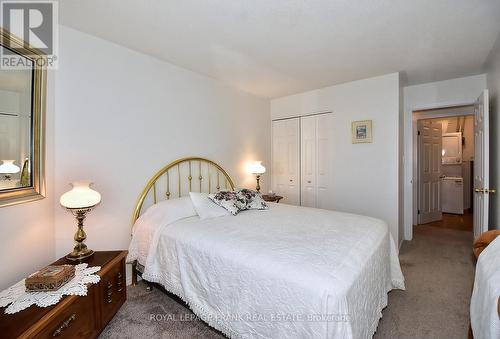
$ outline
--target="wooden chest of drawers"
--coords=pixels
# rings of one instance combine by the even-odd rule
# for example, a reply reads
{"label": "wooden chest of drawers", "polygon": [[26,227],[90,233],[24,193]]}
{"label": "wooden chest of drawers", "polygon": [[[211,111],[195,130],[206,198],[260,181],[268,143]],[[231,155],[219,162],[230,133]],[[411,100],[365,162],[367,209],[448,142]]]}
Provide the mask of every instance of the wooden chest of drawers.
{"label": "wooden chest of drawers", "polygon": [[[66,296],[56,305],[45,308],[34,306],[17,313],[10,315],[4,313],[4,308],[0,308],[0,337],[5,338],[96,338],[113,317],[126,300],[125,260],[127,251],[100,251],[84,261],[91,266],[101,266],[101,270],[97,274],[102,278],[98,284],[90,285],[88,293],[86,297],[72,296]],[[73,264],[63,257],[52,264]]]}

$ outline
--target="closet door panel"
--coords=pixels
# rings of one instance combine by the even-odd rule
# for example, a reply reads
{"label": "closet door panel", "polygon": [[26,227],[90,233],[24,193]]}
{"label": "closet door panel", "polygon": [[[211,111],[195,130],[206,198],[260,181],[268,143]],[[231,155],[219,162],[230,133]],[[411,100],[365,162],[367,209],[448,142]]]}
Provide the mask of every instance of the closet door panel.
{"label": "closet door panel", "polygon": [[300,205],[300,173],[299,158],[300,154],[299,143],[300,134],[299,125],[299,118],[288,120],[287,123],[287,149],[288,153],[287,158],[288,162],[287,171],[287,183],[286,198],[283,199],[285,203],[296,205]]}
{"label": "closet door panel", "polygon": [[310,117],[302,117],[301,120],[301,205],[308,207],[316,207],[316,182],[317,160],[317,151],[316,128],[317,121],[315,116]]}
{"label": "closet door panel", "polygon": [[289,204],[296,205],[300,205],[299,170],[299,119],[296,118],[278,121],[273,121],[273,127],[272,131],[273,135],[272,166],[273,181],[272,189],[278,194],[284,196],[283,202]]}
{"label": "closet door panel", "polygon": [[317,136],[316,140],[317,144],[317,165],[316,180],[317,200],[316,207],[327,209],[332,207],[329,202],[331,201],[332,171],[333,163],[333,149],[332,145],[333,131],[333,116],[330,114],[326,114],[322,115],[318,115],[316,119],[316,130]]}

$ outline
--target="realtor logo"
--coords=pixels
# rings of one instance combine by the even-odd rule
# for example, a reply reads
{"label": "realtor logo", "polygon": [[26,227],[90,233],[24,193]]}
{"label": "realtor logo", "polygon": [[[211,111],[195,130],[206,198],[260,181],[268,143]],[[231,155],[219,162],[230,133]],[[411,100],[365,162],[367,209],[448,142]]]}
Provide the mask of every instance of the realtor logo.
{"label": "realtor logo", "polygon": [[[52,69],[56,68],[58,46],[57,1],[24,1],[0,0],[1,16],[1,26],[15,36],[24,41],[24,47],[30,47],[38,50],[46,55],[46,67]],[[2,48],[0,56],[1,58],[0,68],[14,68],[18,69],[23,67],[23,63],[14,46],[3,46],[8,48]],[[17,63],[15,58],[19,58]]]}

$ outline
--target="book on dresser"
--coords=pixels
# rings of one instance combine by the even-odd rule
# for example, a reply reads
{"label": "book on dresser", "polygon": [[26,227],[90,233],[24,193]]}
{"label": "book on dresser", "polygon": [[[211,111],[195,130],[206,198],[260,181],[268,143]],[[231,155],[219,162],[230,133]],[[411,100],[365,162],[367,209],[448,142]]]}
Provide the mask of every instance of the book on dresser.
{"label": "book on dresser", "polygon": [[[96,273],[101,278],[98,284],[88,285],[88,294],[84,296],[66,296],[57,304],[46,308],[33,306],[14,314],[5,314],[5,308],[0,308],[0,332],[2,338],[96,338],[102,331],[126,300],[125,259],[128,251],[97,251],[90,257],[82,261],[90,266],[101,266],[101,270]],[[81,262],[71,262],[64,257],[50,265],[77,264]]]}

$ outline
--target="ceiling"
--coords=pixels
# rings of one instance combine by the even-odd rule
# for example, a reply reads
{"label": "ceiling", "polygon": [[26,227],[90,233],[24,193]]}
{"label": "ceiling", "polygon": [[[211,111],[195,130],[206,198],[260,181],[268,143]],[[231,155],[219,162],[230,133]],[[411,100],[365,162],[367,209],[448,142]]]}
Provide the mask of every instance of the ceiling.
{"label": "ceiling", "polygon": [[360,79],[400,71],[404,73],[410,85],[476,74],[480,72],[500,30],[500,0],[420,0],[416,1],[386,0],[137,0],[65,0],[59,2],[60,23],[217,79],[241,90],[265,97],[277,97]]}

